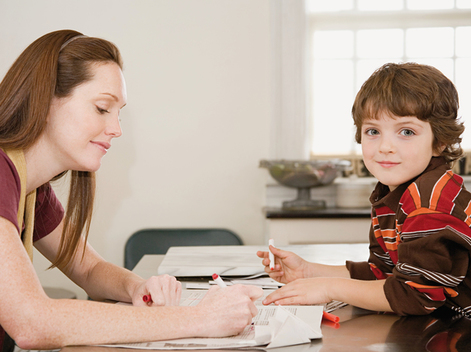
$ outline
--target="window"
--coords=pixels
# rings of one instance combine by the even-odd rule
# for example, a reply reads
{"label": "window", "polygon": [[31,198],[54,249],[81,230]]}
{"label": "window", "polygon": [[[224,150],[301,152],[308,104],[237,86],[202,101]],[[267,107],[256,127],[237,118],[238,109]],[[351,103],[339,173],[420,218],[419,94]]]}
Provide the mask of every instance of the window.
{"label": "window", "polygon": [[460,109],[459,113],[467,128],[463,136],[462,147],[466,150],[471,149],[471,69],[471,0],[307,0],[306,5],[309,26],[308,41],[310,76],[309,112],[312,123],[312,155],[333,155],[360,154],[360,149],[354,140],[354,130],[351,115],[351,107],[355,96],[363,82],[378,68],[388,62],[403,62],[410,61],[432,65],[439,69],[455,83],[460,97]]}

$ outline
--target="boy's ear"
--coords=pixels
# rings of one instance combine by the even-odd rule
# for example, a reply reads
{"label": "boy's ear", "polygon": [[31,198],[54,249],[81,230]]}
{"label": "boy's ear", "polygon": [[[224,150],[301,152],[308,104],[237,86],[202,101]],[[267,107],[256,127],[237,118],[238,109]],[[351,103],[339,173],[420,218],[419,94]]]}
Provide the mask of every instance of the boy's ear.
{"label": "boy's ear", "polygon": [[432,155],[436,157],[440,156],[446,147],[446,144],[440,143],[434,147],[434,150]]}

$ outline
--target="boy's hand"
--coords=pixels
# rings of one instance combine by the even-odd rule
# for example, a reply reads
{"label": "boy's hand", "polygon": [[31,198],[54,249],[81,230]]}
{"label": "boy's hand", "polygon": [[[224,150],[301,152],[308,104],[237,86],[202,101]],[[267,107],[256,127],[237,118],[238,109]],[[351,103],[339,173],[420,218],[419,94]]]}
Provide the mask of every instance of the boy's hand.
{"label": "boy's hand", "polygon": [[270,245],[270,251],[275,255],[275,266],[273,270],[270,269],[269,252],[263,251],[258,251],[256,256],[263,258],[262,263],[265,267],[265,272],[267,272],[272,279],[282,283],[288,283],[297,279],[304,278],[305,276],[305,271],[308,265],[308,262],[292,252],[279,249]]}
{"label": "boy's hand", "polygon": [[328,279],[322,278],[311,278],[309,279],[299,279],[291,282],[270,294],[262,302],[265,306],[273,303],[277,305],[296,305],[319,304],[329,303],[332,299],[328,295]]}

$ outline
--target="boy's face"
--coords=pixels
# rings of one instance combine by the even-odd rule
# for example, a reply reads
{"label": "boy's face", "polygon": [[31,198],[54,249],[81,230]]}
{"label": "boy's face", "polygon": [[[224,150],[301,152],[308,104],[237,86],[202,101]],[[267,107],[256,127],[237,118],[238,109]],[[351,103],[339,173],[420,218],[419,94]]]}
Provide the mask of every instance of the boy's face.
{"label": "boy's face", "polygon": [[422,121],[413,116],[396,117],[383,112],[378,114],[378,119],[367,119],[363,122],[361,130],[361,141],[363,157],[365,165],[370,172],[382,183],[388,186],[392,190],[422,173],[428,165],[432,156],[438,156],[433,147],[433,142],[434,138],[430,123]]}

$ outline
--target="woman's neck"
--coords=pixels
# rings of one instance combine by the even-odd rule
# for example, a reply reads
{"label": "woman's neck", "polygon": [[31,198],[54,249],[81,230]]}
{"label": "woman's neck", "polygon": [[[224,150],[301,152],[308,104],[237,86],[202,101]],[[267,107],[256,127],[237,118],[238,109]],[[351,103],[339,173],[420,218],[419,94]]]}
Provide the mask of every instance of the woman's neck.
{"label": "woman's neck", "polygon": [[24,151],[27,173],[27,193],[28,193],[48,182],[57,175],[65,171],[55,159],[49,148],[45,148],[40,138],[34,145]]}

